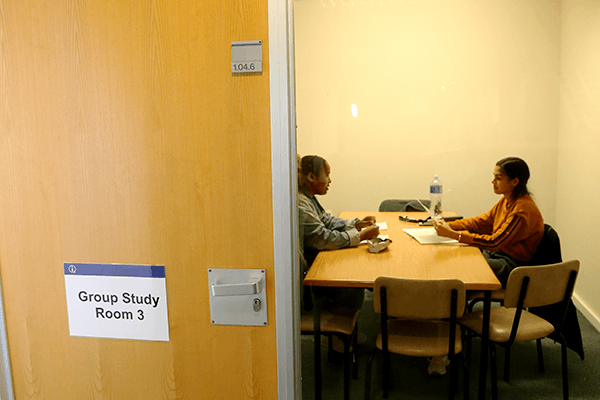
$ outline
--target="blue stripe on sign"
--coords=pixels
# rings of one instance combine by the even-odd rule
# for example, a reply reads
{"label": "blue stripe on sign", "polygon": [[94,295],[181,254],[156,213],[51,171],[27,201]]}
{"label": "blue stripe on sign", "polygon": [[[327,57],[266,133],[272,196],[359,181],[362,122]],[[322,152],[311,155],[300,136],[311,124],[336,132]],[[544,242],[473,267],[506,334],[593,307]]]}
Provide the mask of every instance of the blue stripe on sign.
{"label": "blue stripe on sign", "polygon": [[63,265],[65,275],[77,275],[100,276],[136,277],[165,278],[165,266],[145,265],[109,264],[72,263],[64,262]]}

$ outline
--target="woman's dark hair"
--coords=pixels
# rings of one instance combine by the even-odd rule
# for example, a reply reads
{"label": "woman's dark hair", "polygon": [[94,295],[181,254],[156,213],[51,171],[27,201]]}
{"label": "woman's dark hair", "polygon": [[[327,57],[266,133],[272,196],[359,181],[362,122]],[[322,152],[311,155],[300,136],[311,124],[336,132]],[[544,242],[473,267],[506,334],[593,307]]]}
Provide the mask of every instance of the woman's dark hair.
{"label": "woman's dark hair", "polygon": [[323,166],[326,161],[322,157],[315,155],[309,155],[302,158],[301,163],[301,173],[306,176],[311,172],[317,176],[318,176],[322,166]]}
{"label": "woman's dark hair", "polygon": [[507,157],[497,162],[496,164],[502,171],[505,174],[511,179],[518,178],[519,182],[513,192],[513,198],[516,199],[525,194],[529,194],[527,187],[527,183],[530,176],[530,171],[525,161],[517,157]]}

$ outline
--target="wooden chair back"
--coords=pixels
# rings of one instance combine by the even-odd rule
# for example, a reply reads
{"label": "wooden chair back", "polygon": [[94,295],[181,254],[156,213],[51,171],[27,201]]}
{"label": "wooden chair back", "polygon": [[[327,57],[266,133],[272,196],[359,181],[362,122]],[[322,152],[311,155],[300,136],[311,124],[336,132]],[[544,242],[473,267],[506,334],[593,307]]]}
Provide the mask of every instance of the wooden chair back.
{"label": "wooden chair back", "polygon": [[387,316],[415,319],[445,319],[451,317],[450,306],[451,293],[454,288],[457,292],[457,319],[463,314],[465,307],[465,286],[463,282],[456,279],[434,280],[417,280],[386,277],[378,277],[375,282],[373,296],[374,312],[381,314],[380,289],[385,286],[387,297]]}

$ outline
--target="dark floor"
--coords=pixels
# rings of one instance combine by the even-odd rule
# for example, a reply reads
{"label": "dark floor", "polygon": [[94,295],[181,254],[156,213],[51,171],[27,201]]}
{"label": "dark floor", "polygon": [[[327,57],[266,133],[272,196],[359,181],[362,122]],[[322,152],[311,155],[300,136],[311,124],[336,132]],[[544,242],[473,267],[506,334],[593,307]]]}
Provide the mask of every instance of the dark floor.
{"label": "dark floor", "polygon": [[[511,351],[511,375],[509,383],[502,380],[502,369],[504,358],[503,349],[498,350],[499,381],[498,390],[500,399],[518,399],[547,400],[562,399],[561,356],[560,345],[549,339],[543,339],[543,348],[546,372],[538,372],[536,342],[514,344]],[[428,359],[392,355],[392,381],[389,399],[421,399],[425,398],[440,399],[447,398],[448,374],[441,376],[431,376],[427,374]],[[568,354],[569,384],[570,399],[600,399],[600,334],[578,311],[578,317],[582,332],[585,354],[585,358],[582,362],[579,355],[569,349]],[[350,399],[362,399],[364,395],[365,373],[368,354],[373,349],[379,326],[379,315],[374,313],[372,305],[372,292],[366,291],[365,300],[359,322],[359,329],[366,342],[360,345],[358,352],[359,371],[358,380],[352,380],[350,386]],[[322,346],[322,375],[323,381],[322,400],[343,399],[343,360],[341,354],[336,353],[331,363],[327,361],[327,348]],[[314,349],[312,336],[302,336],[302,351],[303,400],[314,399]],[[480,340],[474,338],[473,345],[472,362],[470,366],[470,395],[472,399],[477,399]],[[374,362],[371,389],[371,399],[382,399],[381,378],[381,358],[377,357]],[[455,398],[463,399],[462,375],[459,390]],[[491,398],[489,367],[488,376],[487,398]]]}

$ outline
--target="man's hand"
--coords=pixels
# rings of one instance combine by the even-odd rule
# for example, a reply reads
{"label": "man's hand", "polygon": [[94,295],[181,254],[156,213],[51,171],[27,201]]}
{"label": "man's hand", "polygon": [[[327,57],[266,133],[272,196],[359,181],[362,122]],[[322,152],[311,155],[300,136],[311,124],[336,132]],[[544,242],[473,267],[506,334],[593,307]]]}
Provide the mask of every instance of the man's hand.
{"label": "man's hand", "polygon": [[379,234],[379,227],[376,225],[372,225],[363,229],[359,232],[361,241],[364,240],[370,239],[378,236]]}
{"label": "man's hand", "polygon": [[374,216],[367,216],[361,220],[356,223],[356,227],[359,231],[367,227],[375,225],[376,219]]}

